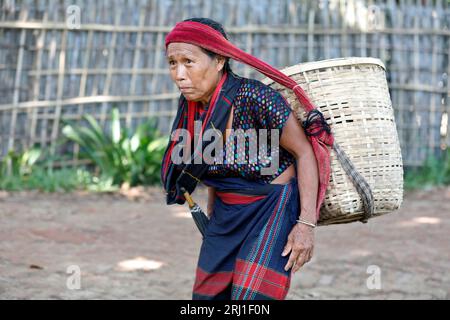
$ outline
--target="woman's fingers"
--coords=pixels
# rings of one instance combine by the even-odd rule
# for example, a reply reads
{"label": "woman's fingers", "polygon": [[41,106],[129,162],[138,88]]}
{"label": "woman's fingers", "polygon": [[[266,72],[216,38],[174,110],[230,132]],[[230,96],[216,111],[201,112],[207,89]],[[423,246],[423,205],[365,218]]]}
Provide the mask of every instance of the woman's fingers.
{"label": "woman's fingers", "polygon": [[310,249],[308,262],[311,260],[314,254],[314,247],[313,245],[311,249]]}
{"label": "woman's fingers", "polygon": [[288,261],[286,265],[285,266],[285,271],[288,271],[294,264],[300,252],[298,249],[293,249],[291,253]]}
{"label": "woman's fingers", "polygon": [[289,236],[287,243],[282,253],[282,256],[285,256],[290,253],[289,259],[287,263],[284,268],[286,272],[287,271],[292,268],[292,272],[294,273],[300,269],[303,265],[309,261],[312,257],[314,245],[313,245],[311,237],[306,237],[306,240],[293,230]]}
{"label": "woman's fingers", "polygon": [[303,265],[310,261],[313,255],[314,247],[314,246],[309,249],[307,249],[301,252],[298,256],[295,262],[295,265],[292,271],[294,273],[300,269]]}
{"label": "woman's fingers", "polygon": [[286,256],[292,249],[293,242],[291,238],[289,237],[286,245],[282,253],[282,256]]}
{"label": "woman's fingers", "polygon": [[306,260],[308,256],[308,250],[303,250],[298,256],[295,262],[295,265],[293,269],[292,270],[293,273],[297,272],[300,268],[301,267],[307,262]]}

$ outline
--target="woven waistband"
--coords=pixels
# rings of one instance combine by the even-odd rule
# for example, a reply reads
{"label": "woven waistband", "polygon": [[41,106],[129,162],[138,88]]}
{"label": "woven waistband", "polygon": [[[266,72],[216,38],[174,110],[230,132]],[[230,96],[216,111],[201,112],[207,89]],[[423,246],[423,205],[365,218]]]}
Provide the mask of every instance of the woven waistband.
{"label": "woven waistband", "polygon": [[251,195],[234,192],[233,192],[216,191],[215,193],[217,197],[219,197],[224,203],[229,204],[249,204],[265,198],[266,198],[266,195]]}

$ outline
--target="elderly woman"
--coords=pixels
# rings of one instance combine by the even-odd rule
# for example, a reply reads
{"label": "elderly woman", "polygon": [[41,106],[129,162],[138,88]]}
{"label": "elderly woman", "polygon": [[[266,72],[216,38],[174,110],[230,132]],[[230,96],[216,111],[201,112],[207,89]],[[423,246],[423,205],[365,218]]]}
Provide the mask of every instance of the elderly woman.
{"label": "elderly woman", "polygon": [[[161,176],[167,195],[167,204],[184,204],[183,189],[192,192],[200,181],[208,187],[208,214],[210,218],[201,247],[192,299],[284,299],[289,289],[291,275],[312,258],[314,246],[314,229],[329,177],[329,169],[327,145],[331,145],[332,137],[323,117],[309,117],[308,130],[300,125],[286,100],[276,91],[257,80],[240,77],[232,72],[229,63],[229,58],[248,64],[275,81],[293,90],[303,106],[313,107],[303,91],[296,83],[271,66],[241,50],[228,41],[222,26],[213,20],[202,18],[194,18],[178,23],[166,38],[166,54],[172,79],[181,92],[178,111],[172,130],[172,137],[164,156]],[[195,133],[194,123],[200,120],[200,135],[210,128],[224,135],[220,147],[227,152],[214,154],[214,163],[200,161],[208,141],[195,142],[192,138]],[[239,129],[246,131],[267,129],[267,140],[258,135],[248,135],[244,145],[235,144],[233,131]],[[182,163],[174,161],[174,153],[178,144],[188,145],[189,154],[182,157],[189,160]],[[180,141],[178,128],[189,131],[188,141]],[[266,149],[260,144],[270,140]],[[250,147],[255,141],[258,145],[256,149]],[[255,154],[255,149],[268,151]]]}

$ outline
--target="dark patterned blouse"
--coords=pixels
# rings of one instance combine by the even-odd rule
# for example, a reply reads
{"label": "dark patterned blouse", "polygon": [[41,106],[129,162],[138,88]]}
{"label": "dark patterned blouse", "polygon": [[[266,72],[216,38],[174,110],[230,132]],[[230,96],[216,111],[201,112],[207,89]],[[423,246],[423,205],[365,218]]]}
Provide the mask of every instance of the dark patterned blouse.
{"label": "dark patterned blouse", "polygon": [[[205,177],[241,177],[251,180],[258,180],[269,183],[281,174],[287,168],[295,162],[295,157],[278,144],[283,128],[292,110],[282,95],[273,89],[257,80],[244,78],[233,104],[234,109],[232,127],[235,133],[229,136],[223,150],[223,163],[210,165]],[[270,129],[278,129],[278,139],[275,133]],[[267,131],[267,138],[260,135]],[[216,163],[219,158],[215,157]],[[268,129],[261,131],[257,129]],[[267,145],[266,150],[263,145]],[[278,155],[278,164],[276,158]],[[242,129],[240,133],[238,129]]]}

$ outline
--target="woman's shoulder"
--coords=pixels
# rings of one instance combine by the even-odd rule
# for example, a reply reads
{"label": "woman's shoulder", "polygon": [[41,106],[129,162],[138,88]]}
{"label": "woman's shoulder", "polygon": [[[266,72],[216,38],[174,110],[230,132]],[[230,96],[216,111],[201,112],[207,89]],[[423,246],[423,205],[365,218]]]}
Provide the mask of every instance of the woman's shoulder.
{"label": "woman's shoulder", "polygon": [[242,82],[238,95],[240,99],[244,99],[252,104],[257,110],[262,111],[266,110],[265,106],[273,106],[270,110],[279,108],[283,109],[290,108],[289,104],[282,94],[276,90],[258,80],[249,78],[242,78]]}
{"label": "woman's shoulder", "polygon": [[262,127],[273,128],[282,128],[287,120],[291,112],[292,111],[288,102],[279,92],[267,85],[255,79],[243,78],[240,90],[239,91],[240,101],[239,105],[243,106],[243,105],[247,106],[246,111],[250,111],[250,113],[255,120],[257,120]]}
{"label": "woman's shoulder", "polygon": [[274,98],[280,99],[282,97],[280,93],[269,86],[256,79],[242,77],[241,87],[240,94],[249,98],[256,99],[263,96],[267,99]]}

